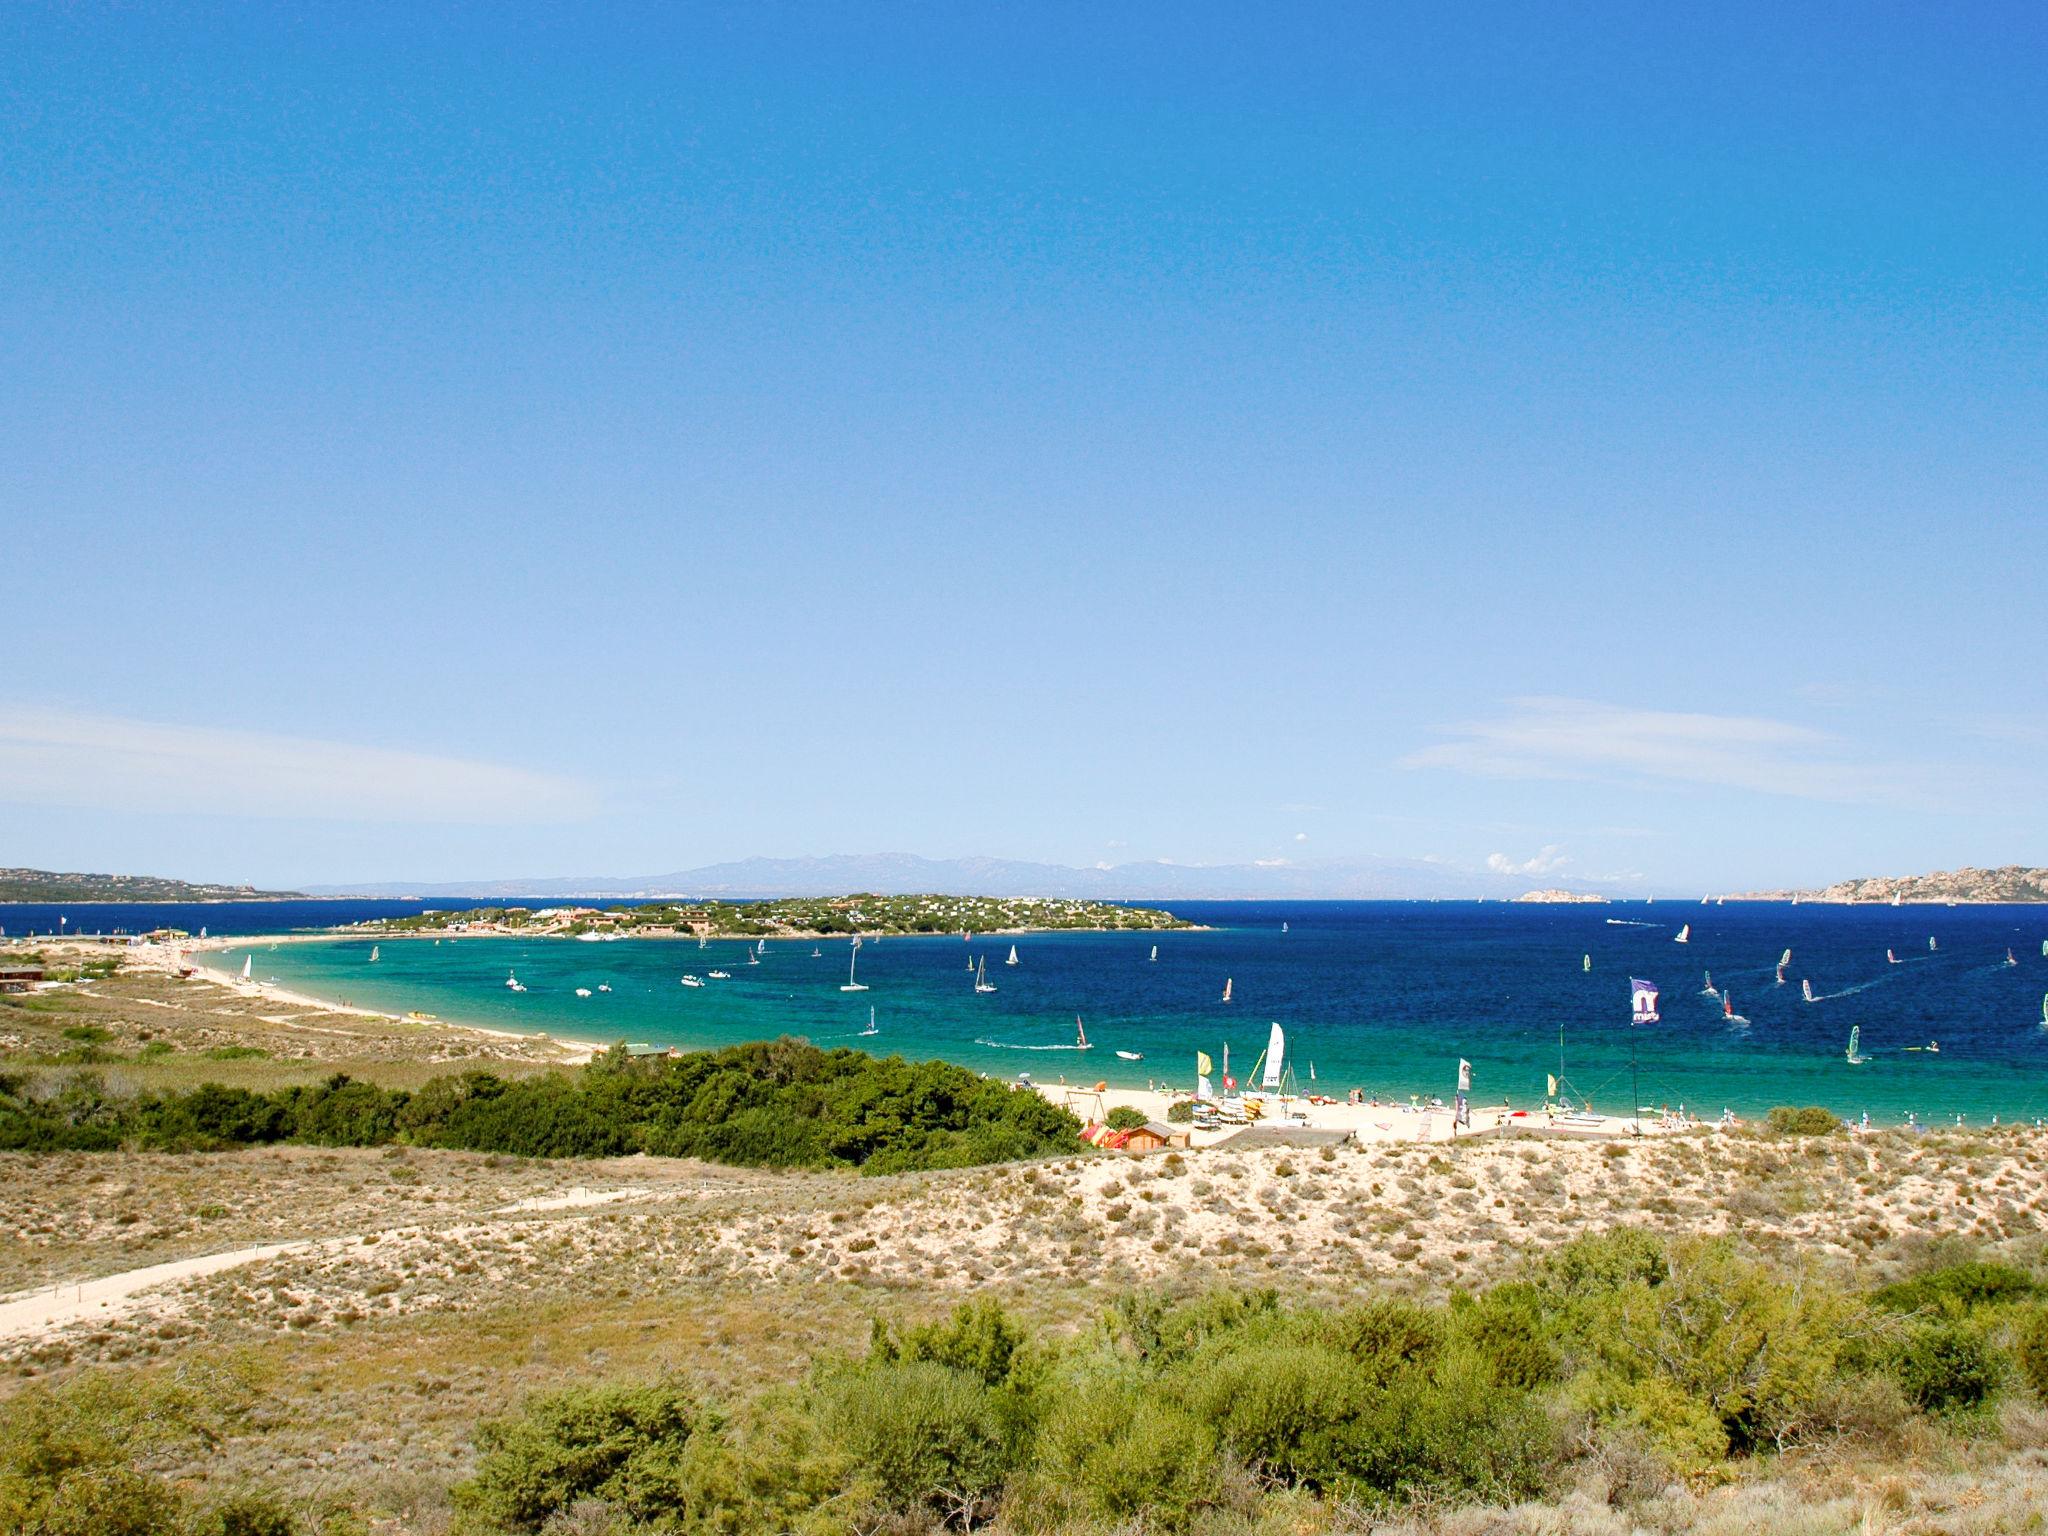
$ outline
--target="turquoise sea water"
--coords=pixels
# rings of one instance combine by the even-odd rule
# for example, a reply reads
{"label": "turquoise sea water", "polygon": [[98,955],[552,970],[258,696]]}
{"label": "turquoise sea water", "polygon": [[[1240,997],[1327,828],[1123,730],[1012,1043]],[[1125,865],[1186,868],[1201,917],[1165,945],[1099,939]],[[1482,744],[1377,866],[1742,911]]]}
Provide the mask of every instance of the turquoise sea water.
{"label": "turquoise sea water", "polygon": [[[369,939],[231,949],[211,962],[236,969],[251,952],[256,976],[329,999],[570,1038],[699,1047],[792,1033],[821,1043],[953,1060],[990,1074],[1130,1086],[1191,1085],[1197,1049],[1244,1076],[1276,1020],[1286,1028],[1298,1077],[1313,1063],[1320,1089],[1451,1095],[1460,1056],[1472,1061],[1475,1102],[1539,1102],[1563,1044],[1565,1079],[1597,1108],[1626,1112],[1632,1032],[1645,1104],[1683,1104],[1702,1115],[1811,1102],[1878,1121],[2048,1117],[2047,909],[1657,904],[1545,907],[1494,903],[1177,903],[1176,910],[1214,931],[1160,935],[1124,934],[1029,935],[1015,939],[1020,964],[1003,965],[1012,939],[890,938],[864,944],[858,970],[871,991],[846,994],[847,944],[772,940],[756,966],[740,942],[471,939],[384,939],[375,965]],[[1630,976],[1660,984],[1662,1022],[1630,1031]],[[996,993],[975,995],[968,962],[986,955]],[[1744,1022],[1731,1023],[1702,985],[1709,970]],[[732,978],[686,989],[678,977],[715,969]],[[1850,1027],[1859,1026],[1864,1065],[1844,1060]],[[1085,1018],[1093,1050],[1074,1050],[1076,1013]],[[1794,951],[1785,986],[1773,974],[1783,949]],[[1820,1001],[1802,1002],[1800,980],[1809,978]],[[529,987],[523,994],[503,986],[510,971]],[[872,1005],[880,1033],[862,1039]],[[1673,942],[1679,924],[1691,923],[1690,943]]]}

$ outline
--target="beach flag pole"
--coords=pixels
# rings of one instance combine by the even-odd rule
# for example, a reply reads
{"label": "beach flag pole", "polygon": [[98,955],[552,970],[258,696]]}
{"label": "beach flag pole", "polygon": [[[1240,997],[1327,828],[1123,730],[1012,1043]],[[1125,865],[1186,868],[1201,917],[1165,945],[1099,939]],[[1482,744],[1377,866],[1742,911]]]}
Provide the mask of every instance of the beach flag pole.
{"label": "beach flag pole", "polygon": [[1632,1134],[1639,1136],[1641,1132],[1640,1117],[1640,1098],[1637,1069],[1636,1026],[1658,1022],[1659,1015],[1657,1011],[1658,990],[1654,983],[1631,977],[1632,1013],[1630,1032],[1631,1058],[1631,1124]]}

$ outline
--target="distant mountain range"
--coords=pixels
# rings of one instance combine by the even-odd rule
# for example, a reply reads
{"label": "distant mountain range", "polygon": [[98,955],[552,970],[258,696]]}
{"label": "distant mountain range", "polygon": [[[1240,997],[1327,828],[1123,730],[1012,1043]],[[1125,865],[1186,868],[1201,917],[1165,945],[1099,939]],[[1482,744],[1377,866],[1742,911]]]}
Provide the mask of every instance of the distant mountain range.
{"label": "distant mountain range", "polygon": [[194,883],[174,879],[146,876],[55,872],[22,868],[0,868],[0,902],[211,902],[277,899],[298,896],[297,892],[258,890],[252,887]]}
{"label": "distant mountain range", "polygon": [[[1296,862],[1201,865],[1149,862],[1083,867],[979,857],[933,860],[905,853],[780,859],[755,858],[658,875],[633,877],[539,878],[444,882],[374,882],[308,888],[308,894],[493,900],[511,897],[642,899],[673,897],[795,897],[867,892],[882,895],[937,893],[980,896],[1035,896],[1160,901],[1179,899],[1294,899],[1511,898],[1529,889],[1527,876],[1480,871],[1446,863],[1369,857]],[[1599,893],[1612,889],[1598,882],[1562,882],[1567,889]]]}
{"label": "distant mountain range", "polygon": [[1756,900],[1789,900],[1796,894],[1800,900],[1821,903],[1890,903],[1895,897],[1903,904],[1945,903],[1949,902],[1987,904],[2048,902],[2048,869],[2014,865],[1988,869],[1969,867],[1920,875],[1859,877],[1814,890],[1755,892],[1731,899]]}

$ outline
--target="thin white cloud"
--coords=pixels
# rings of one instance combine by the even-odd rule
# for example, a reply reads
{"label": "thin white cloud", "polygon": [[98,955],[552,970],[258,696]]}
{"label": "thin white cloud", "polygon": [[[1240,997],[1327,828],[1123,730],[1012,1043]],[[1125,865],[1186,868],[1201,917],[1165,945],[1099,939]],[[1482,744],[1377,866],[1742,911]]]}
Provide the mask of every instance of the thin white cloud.
{"label": "thin white cloud", "polygon": [[1305,842],[1309,840],[1307,832],[1297,832],[1294,836],[1294,841],[1298,843]]}
{"label": "thin white cloud", "polygon": [[1485,866],[1491,872],[1508,875],[1534,875],[1552,873],[1570,862],[1557,845],[1545,845],[1536,855],[1519,862],[1512,860],[1504,853],[1496,852],[1489,855]]}
{"label": "thin white cloud", "polygon": [[520,768],[415,752],[217,727],[173,725],[34,707],[0,706],[0,802],[149,812],[395,823],[528,824],[576,820],[595,812],[595,795],[579,781]]}
{"label": "thin white cloud", "polygon": [[1530,697],[1511,700],[1505,717],[1454,727],[1448,740],[1406,756],[1401,765],[1413,768],[1446,768],[1479,776],[1509,779],[1641,779],[1719,785],[1778,795],[1843,802],[1898,802],[1932,795],[1946,775],[1915,765],[1859,761],[1843,739],[1802,725],[1756,717],[1644,710],[1568,698]]}

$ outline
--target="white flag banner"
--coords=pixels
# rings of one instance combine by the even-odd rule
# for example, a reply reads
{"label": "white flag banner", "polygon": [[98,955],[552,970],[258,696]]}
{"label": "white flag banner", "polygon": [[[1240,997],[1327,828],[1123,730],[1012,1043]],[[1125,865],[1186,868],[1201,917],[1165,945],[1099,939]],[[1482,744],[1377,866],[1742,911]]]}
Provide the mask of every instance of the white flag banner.
{"label": "white flag banner", "polygon": [[1458,1092],[1470,1092],[1471,1082],[1471,1065],[1469,1061],[1461,1058],[1459,1062],[1458,1073]]}

